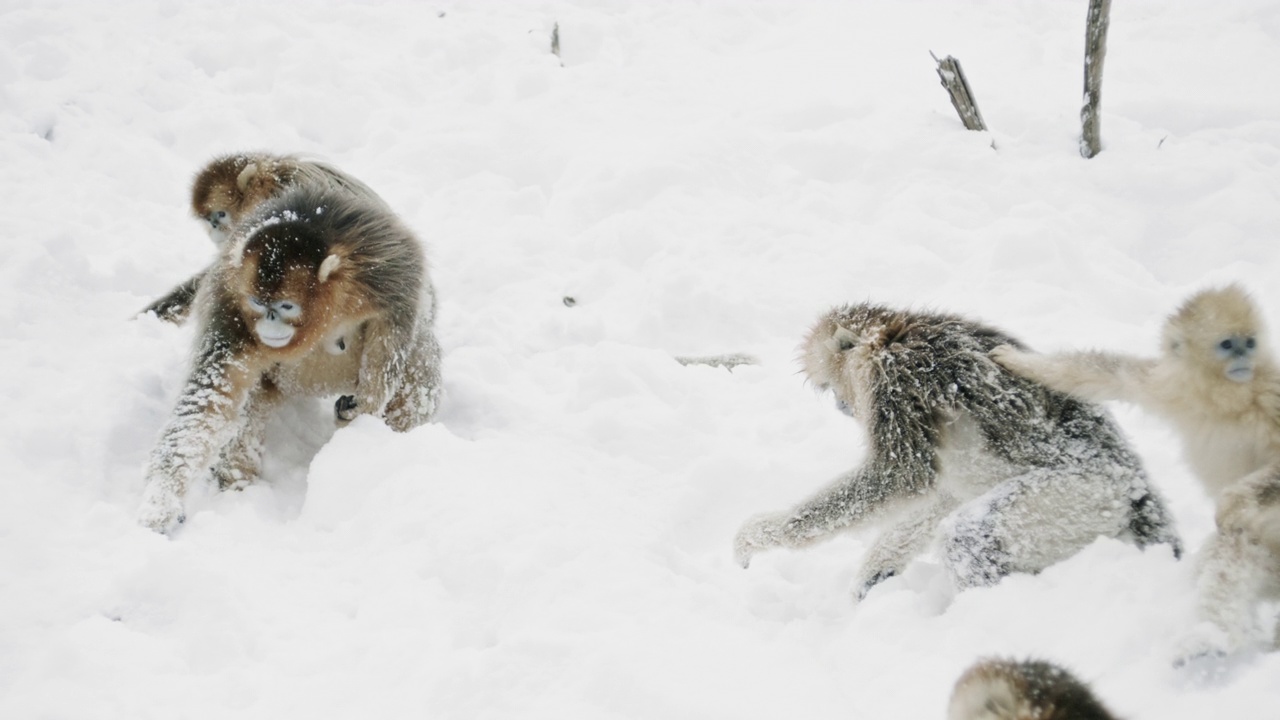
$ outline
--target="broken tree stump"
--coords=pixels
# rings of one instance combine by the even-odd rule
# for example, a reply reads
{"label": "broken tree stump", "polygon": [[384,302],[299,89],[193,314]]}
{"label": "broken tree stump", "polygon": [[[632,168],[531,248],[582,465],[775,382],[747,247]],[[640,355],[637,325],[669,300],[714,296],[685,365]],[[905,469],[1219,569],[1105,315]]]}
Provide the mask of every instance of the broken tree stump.
{"label": "broken tree stump", "polygon": [[937,63],[937,71],[943,86],[948,92],[952,103],[965,127],[970,130],[985,131],[987,127],[982,117],[962,69],[958,60],[950,55],[940,60],[931,51],[931,55]]}

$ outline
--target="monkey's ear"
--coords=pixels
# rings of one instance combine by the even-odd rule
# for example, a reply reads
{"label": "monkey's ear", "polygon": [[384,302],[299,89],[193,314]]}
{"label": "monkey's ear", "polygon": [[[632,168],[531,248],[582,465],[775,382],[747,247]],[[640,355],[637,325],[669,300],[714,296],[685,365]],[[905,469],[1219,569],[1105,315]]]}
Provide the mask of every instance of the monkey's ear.
{"label": "monkey's ear", "polygon": [[857,343],[857,336],[851,331],[843,327],[837,327],[830,339],[826,341],[827,347],[833,352],[843,352],[852,349]]}
{"label": "monkey's ear", "polygon": [[340,256],[336,254],[330,254],[321,264],[318,273],[318,282],[322,283],[326,282],[334,271],[337,270],[341,262]]}
{"label": "monkey's ear", "polygon": [[258,173],[259,168],[257,163],[249,163],[240,173],[237,177],[236,184],[238,189],[242,192],[246,190],[249,184]]}

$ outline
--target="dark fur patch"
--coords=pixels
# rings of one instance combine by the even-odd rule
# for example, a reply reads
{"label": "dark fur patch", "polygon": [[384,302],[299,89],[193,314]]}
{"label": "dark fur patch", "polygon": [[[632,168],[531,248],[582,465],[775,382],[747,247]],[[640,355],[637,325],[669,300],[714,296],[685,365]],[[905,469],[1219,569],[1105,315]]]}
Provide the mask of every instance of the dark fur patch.
{"label": "dark fur patch", "polygon": [[303,222],[283,222],[264,227],[254,234],[245,247],[245,257],[256,259],[257,271],[257,286],[264,294],[271,295],[279,291],[290,271],[302,269],[315,276],[321,264],[330,252],[324,240]]}
{"label": "dark fur patch", "polygon": [[1258,489],[1257,498],[1259,505],[1265,505],[1280,504],[1280,477],[1271,477],[1269,481]]}

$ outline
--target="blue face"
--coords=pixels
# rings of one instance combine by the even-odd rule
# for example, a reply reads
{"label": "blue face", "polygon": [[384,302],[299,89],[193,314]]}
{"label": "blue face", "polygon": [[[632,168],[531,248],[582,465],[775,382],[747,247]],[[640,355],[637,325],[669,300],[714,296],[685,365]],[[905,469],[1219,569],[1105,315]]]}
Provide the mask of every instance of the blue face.
{"label": "blue face", "polygon": [[1254,371],[1254,356],[1256,349],[1256,340],[1253,336],[1232,335],[1221,339],[1214,347],[1214,353],[1217,358],[1224,363],[1224,373],[1228,379],[1237,382],[1247,382],[1252,379]]}
{"label": "blue face", "polygon": [[292,339],[296,331],[290,321],[298,319],[301,315],[301,306],[289,300],[267,303],[256,297],[249,297],[248,304],[251,312],[258,317],[254,325],[254,329],[260,341],[269,347],[278,348],[286,346]]}

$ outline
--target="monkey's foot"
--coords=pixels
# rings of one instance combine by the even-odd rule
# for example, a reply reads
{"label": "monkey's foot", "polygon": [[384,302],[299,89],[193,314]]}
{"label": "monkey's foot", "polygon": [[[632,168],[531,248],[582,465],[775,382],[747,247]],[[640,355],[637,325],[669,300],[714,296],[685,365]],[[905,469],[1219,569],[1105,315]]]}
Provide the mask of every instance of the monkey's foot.
{"label": "monkey's foot", "polygon": [[334,409],[336,420],[340,423],[346,423],[354,420],[358,413],[357,409],[358,405],[353,395],[343,395],[336,400]]}
{"label": "monkey's foot", "polygon": [[174,493],[160,487],[155,483],[151,483],[144,493],[143,500],[138,511],[138,521],[140,525],[162,534],[166,534],[185,520],[182,498]]}
{"label": "monkey's foot", "polygon": [[875,573],[873,576],[863,581],[854,592],[854,599],[855,603],[862,601],[873,587],[886,580],[898,574],[894,569],[885,569]]}

